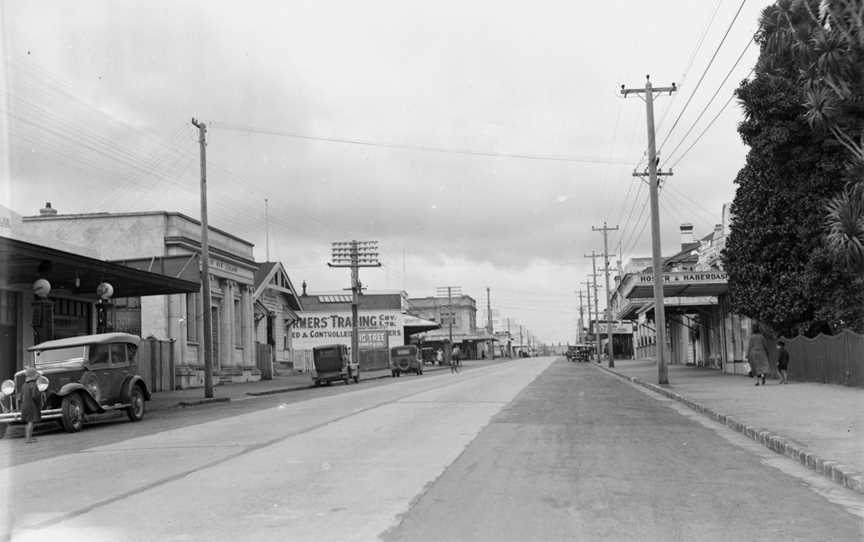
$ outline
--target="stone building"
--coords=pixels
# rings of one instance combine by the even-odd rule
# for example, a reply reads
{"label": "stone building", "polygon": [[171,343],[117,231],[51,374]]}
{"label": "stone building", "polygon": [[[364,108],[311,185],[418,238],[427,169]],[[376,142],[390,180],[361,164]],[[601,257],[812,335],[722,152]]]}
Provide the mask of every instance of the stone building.
{"label": "stone building", "polygon": [[[189,265],[197,265],[201,249],[201,225],[199,221],[181,213],[164,211],[72,214],[47,213],[43,211],[39,216],[23,217],[23,227],[29,234],[67,244],[87,246],[98,252],[101,258],[137,268],[184,272]],[[255,332],[253,303],[255,276],[258,267],[253,258],[253,243],[211,226],[208,235],[210,250],[211,306],[206,308],[212,314],[214,371],[236,372],[238,368],[252,368],[255,364]],[[199,367],[204,365],[203,316],[201,291],[188,294],[116,299],[117,313],[122,316],[114,330],[124,330],[164,339],[173,339],[174,357],[178,366]]]}

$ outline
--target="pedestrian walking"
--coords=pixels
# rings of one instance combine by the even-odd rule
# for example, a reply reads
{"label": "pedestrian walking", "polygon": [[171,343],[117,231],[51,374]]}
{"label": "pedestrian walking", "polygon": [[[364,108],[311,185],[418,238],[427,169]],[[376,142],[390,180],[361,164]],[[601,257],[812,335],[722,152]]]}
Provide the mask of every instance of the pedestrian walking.
{"label": "pedestrian walking", "polygon": [[766,377],[769,370],[769,359],[767,341],[765,337],[761,334],[759,326],[754,324],[747,348],[748,357],[748,361],[757,378],[756,386],[762,385],[766,385]]}
{"label": "pedestrian walking", "polygon": [[440,347],[436,352],[436,361],[438,366],[441,366],[443,363],[443,351]]}
{"label": "pedestrian walking", "polygon": [[31,443],[37,440],[32,436],[34,424],[41,421],[41,393],[37,387],[37,381],[40,375],[34,368],[28,367],[25,371],[25,383],[22,389],[21,418],[26,422],[25,431],[25,443]]}
{"label": "pedestrian walking", "polygon": [[781,341],[778,341],[778,357],[777,366],[780,377],[780,384],[788,384],[788,372],[789,354],[785,347],[785,342]]}
{"label": "pedestrian walking", "polygon": [[460,357],[461,352],[458,345],[455,345],[451,351],[451,373],[455,373],[459,371]]}

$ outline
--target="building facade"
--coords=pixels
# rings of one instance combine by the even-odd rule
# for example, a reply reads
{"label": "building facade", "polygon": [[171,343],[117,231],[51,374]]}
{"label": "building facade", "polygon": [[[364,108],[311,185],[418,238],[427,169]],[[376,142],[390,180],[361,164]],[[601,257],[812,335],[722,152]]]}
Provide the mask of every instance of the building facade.
{"label": "building facade", "polygon": [[[254,244],[211,226],[208,235],[210,254],[211,305],[203,308],[201,291],[182,295],[153,296],[136,299],[117,299],[124,315],[121,324],[133,332],[162,339],[174,339],[173,348],[177,365],[199,368],[204,366],[203,311],[209,309],[213,324],[213,366],[215,372],[230,372],[255,366],[255,331],[253,301],[257,266],[253,258]],[[177,212],[156,211],[150,212],[71,214],[42,213],[37,216],[23,217],[23,226],[28,233],[60,242],[91,247],[104,259],[144,268],[169,262],[174,266],[196,265],[201,251],[201,225],[199,221]]]}
{"label": "building facade", "polygon": [[257,343],[270,345],[271,364],[289,364],[293,362],[293,351],[292,328],[299,320],[298,312],[303,310],[298,295],[282,264],[277,262],[266,262],[259,265],[255,275],[255,289],[253,294],[254,308],[255,338]]}
{"label": "building facade", "polygon": [[[681,251],[664,259],[662,277],[666,322],[665,345],[666,359],[673,364],[687,364],[717,368],[733,374],[743,372],[743,357],[751,326],[751,319],[731,312],[728,294],[728,276],[724,270],[721,257],[729,222],[728,207],[724,206],[723,223],[716,225],[712,232],[696,241],[692,240],[692,226],[683,223]],[[654,299],[653,294],[654,274],[650,263],[645,267],[646,259],[641,258],[627,265],[622,276],[616,278],[616,286],[612,299],[613,311],[619,319],[632,319],[637,321],[633,336],[635,357],[656,358],[658,349],[654,315]]]}
{"label": "building facade", "polygon": [[452,333],[452,344],[459,346],[462,356],[468,359],[476,359],[486,356],[491,356],[491,352],[486,352],[494,338],[486,329],[477,327],[477,311],[475,299],[468,295],[460,295],[449,297],[435,297],[413,298],[409,299],[410,309],[412,313],[422,318],[440,324],[441,328],[418,335],[419,342],[441,348],[448,343]]}

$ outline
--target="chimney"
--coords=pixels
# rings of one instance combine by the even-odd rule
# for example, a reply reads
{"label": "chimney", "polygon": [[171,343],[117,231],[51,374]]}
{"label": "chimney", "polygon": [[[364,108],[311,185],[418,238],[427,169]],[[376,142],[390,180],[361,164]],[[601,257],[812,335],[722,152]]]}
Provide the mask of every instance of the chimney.
{"label": "chimney", "polygon": [[45,207],[41,209],[40,210],[40,215],[43,216],[53,216],[58,214],[58,211],[56,209],[52,208],[51,202],[46,202]]}
{"label": "chimney", "polygon": [[693,234],[693,225],[690,223],[682,223],[680,226],[681,246],[681,249],[684,250],[690,245],[694,243]]}
{"label": "chimney", "polygon": [[302,283],[302,297],[306,297],[307,295],[307,284],[305,280]]}
{"label": "chimney", "polygon": [[714,231],[713,239],[716,240],[723,236],[723,224],[715,224]]}

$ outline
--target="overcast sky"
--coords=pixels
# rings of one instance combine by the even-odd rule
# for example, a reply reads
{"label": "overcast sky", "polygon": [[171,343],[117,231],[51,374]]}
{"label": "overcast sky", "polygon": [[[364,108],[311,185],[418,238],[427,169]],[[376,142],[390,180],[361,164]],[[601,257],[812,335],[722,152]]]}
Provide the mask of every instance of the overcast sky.
{"label": "overcast sky", "polygon": [[678,224],[691,221],[698,236],[709,233],[734,194],[733,180],[747,153],[735,130],[742,112],[734,100],[691,151],[686,150],[752,68],[759,51],[753,45],[733,67],[757,27],[759,11],[771,2],[749,0],[729,29],[740,0],[559,2],[274,1],[270,2],[5,0],[3,25],[6,62],[0,105],[6,113],[10,178],[7,206],[24,215],[33,215],[48,200],[62,213],[168,210],[199,217],[197,130],[189,122],[193,116],[208,124],[209,223],[255,243],[255,259],[265,260],[265,197],[270,200],[270,259],[283,262],[298,289],[305,279],[311,292],[347,288],[349,272],[326,267],[332,240],[378,239],[383,269],[361,270],[361,279],[369,289],[405,289],[413,297],[434,295],[436,286],[457,285],[485,308],[487,286],[502,329],[506,317],[545,341],[575,342],[579,289],[591,271],[590,250],[602,251],[602,238],[591,226],[620,226],[609,238],[610,249],[627,259],[650,254],[646,188],[630,175],[646,148],[645,104],[638,97],[620,98],[619,85],[642,86],[648,73],[656,86],[680,85],[677,95],[656,97],[657,142],[667,166],[678,162],[660,197],[664,255],[679,247]]}

